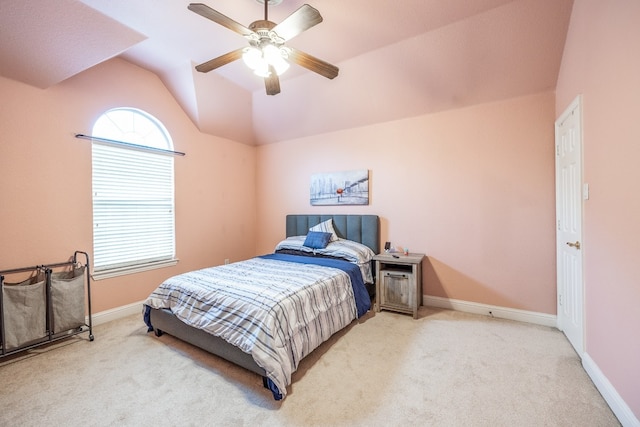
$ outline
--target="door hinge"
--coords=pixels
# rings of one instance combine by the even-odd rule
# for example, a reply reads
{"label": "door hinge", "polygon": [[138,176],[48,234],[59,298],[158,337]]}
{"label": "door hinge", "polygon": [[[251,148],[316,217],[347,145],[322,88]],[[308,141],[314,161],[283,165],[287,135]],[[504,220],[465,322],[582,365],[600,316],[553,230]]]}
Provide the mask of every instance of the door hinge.
{"label": "door hinge", "polygon": [[560,294],[558,295],[559,301],[559,305],[562,306],[562,294]]}

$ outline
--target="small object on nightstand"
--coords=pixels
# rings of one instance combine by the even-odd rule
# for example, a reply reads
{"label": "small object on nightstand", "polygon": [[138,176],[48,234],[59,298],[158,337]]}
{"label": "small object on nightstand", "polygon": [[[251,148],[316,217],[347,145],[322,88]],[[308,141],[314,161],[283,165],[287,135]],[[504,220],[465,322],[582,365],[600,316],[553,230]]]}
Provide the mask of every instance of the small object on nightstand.
{"label": "small object on nightstand", "polygon": [[383,253],[373,257],[376,264],[376,296],[375,311],[388,310],[410,314],[416,319],[418,314],[418,310],[422,302],[422,274],[421,263],[426,255],[419,253],[406,253],[403,257],[393,254]]}

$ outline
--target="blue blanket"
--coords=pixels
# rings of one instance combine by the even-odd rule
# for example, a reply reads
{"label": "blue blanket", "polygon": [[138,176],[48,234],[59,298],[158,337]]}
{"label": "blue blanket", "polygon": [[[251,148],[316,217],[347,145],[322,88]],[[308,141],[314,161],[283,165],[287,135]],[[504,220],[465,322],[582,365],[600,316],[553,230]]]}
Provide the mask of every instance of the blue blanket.
{"label": "blue blanket", "polygon": [[358,318],[365,314],[371,307],[371,300],[368,292],[364,284],[360,268],[355,264],[343,260],[302,256],[275,253],[267,255],[260,256],[260,258],[270,259],[307,264],[312,264],[336,268],[346,272],[350,277],[356,304]]}

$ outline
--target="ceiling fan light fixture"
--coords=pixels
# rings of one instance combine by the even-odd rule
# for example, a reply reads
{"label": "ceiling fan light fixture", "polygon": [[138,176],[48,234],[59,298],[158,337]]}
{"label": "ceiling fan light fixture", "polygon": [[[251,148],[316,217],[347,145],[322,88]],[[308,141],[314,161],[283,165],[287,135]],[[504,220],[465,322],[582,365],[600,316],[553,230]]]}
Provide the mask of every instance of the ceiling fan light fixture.
{"label": "ceiling fan light fixture", "polygon": [[263,49],[263,56],[266,62],[274,67],[278,76],[282,75],[288,69],[290,65],[283,55],[285,53],[284,50],[268,43]]}
{"label": "ceiling fan light fixture", "polygon": [[259,68],[262,62],[264,62],[262,58],[262,54],[261,50],[255,47],[246,47],[243,51],[242,58],[246,65],[253,70]]}
{"label": "ceiling fan light fixture", "polygon": [[258,67],[253,70],[254,74],[260,77],[269,77],[271,73],[269,70],[268,64],[266,62],[262,61]]}
{"label": "ceiling fan light fixture", "polygon": [[272,44],[267,44],[262,49],[253,46],[245,48],[242,55],[244,63],[257,75],[263,77],[267,77],[271,74],[269,70],[270,65],[274,67],[275,71],[278,76],[282,75],[289,67],[290,65],[282,55],[287,53]]}

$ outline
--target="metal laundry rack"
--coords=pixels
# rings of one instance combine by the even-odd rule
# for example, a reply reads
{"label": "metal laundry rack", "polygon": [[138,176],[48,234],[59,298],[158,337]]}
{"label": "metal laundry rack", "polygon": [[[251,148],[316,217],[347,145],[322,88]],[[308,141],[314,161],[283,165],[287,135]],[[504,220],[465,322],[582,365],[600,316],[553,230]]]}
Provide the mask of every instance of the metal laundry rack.
{"label": "metal laundry rack", "polygon": [[[87,332],[90,341],[95,340],[92,330],[90,261],[87,252],[76,251],[69,261],[0,271],[0,358]],[[18,283],[5,283],[5,275],[31,273],[29,278]],[[54,272],[54,269],[70,269],[70,271]],[[84,256],[84,265],[78,259],[78,255]],[[73,314],[70,316],[64,311],[69,311]],[[86,287],[83,279],[86,278]]]}

